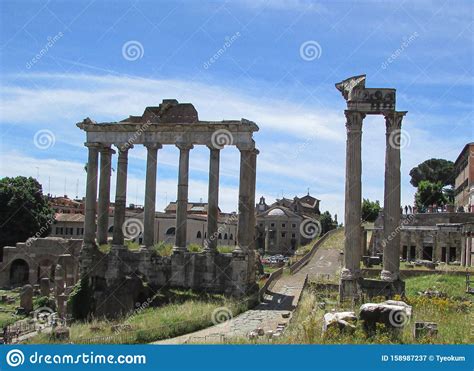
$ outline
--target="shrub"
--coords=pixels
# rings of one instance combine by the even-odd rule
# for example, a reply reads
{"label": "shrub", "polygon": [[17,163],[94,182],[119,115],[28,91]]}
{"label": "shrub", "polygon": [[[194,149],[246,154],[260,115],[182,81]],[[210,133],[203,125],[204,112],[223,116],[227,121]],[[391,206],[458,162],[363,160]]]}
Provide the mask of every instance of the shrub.
{"label": "shrub", "polygon": [[193,252],[201,252],[203,251],[203,247],[201,245],[197,244],[189,244],[188,249],[188,251]]}
{"label": "shrub", "polygon": [[68,300],[68,305],[70,305],[73,319],[83,320],[87,318],[90,313],[91,301],[93,293],[89,284],[89,280],[88,276],[84,276],[78,281],[74,287]]}
{"label": "shrub", "polygon": [[172,254],[173,245],[172,244],[168,244],[162,241],[158,243],[156,243],[153,247],[153,252],[160,256],[164,257],[167,256],[171,256]]}
{"label": "shrub", "polygon": [[225,245],[221,245],[217,247],[218,252],[221,253],[232,253],[235,247],[236,246]]}

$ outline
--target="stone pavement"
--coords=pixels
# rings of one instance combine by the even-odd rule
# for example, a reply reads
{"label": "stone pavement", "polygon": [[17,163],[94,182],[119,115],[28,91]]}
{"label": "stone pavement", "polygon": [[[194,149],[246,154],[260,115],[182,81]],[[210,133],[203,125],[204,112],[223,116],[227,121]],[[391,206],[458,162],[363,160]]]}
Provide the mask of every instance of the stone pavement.
{"label": "stone pavement", "polygon": [[266,332],[271,331],[277,334],[281,332],[288,323],[298,303],[307,278],[314,279],[320,274],[329,275],[335,275],[340,265],[340,247],[321,249],[326,243],[319,248],[309,263],[293,275],[285,273],[278,279],[264,297],[264,301],[254,308],[243,313],[232,319],[220,324],[192,333],[153,343],[157,344],[209,343],[218,343],[226,341],[232,338],[247,338],[250,332],[260,329]]}

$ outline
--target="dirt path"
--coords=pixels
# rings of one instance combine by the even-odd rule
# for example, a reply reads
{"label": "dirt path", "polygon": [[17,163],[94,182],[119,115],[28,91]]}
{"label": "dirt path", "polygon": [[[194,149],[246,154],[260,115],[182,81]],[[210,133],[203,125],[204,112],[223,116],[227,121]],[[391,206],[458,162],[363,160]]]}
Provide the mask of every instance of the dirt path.
{"label": "dirt path", "polygon": [[[309,263],[293,275],[283,274],[266,294],[263,302],[254,308],[243,313],[228,321],[196,332],[157,342],[155,344],[211,343],[218,343],[226,341],[232,338],[242,338],[247,337],[249,333],[260,328],[265,332],[270,331],[277,333],[281,332],[288,322],[298,303],[305,284],[306,276],[311,281],[322,275],[333,277],[339,269],[340,249],[338,238],[330,238],[322,244]],[[343,232],[335,232],[336,236]]]}

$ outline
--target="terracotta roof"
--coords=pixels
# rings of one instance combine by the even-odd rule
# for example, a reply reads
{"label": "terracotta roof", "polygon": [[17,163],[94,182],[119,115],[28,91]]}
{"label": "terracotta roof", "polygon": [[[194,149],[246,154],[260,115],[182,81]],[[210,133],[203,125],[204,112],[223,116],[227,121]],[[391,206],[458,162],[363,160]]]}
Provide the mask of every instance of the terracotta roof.
{"label": "terracotta roof", "polygon": [[85,219],[85,216],[82,214],[78,214],[60,213],[56,213],[55,216],[55,220],[59,222],[78,222],[83,223]]}

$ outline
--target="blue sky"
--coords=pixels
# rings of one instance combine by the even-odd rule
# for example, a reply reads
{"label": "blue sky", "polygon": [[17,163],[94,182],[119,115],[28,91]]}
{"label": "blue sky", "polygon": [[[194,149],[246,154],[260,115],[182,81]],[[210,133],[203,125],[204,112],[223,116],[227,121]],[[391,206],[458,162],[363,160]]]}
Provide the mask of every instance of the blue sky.
{"label": "blue sky", "polygon": [[[83,145],[85,136],[74,124],[88,116],[97,121],[116,121],[128,116],[141,114],[146,106],[159,104],[164,97],[194,104],[203,120],[239,119],[243,117],[256,122],[261,129],[255,136],[258,148],[257,197],[264,194],[270,203],[277,197],[310,193],[321,200],[321,208],[338,214],[341,222],[344,207],[345,139],[344,100],[333,84],[353,75],[367,74],[367,87],[392,87],[397,89],[397,109],[409,111],[403,123],[406,141],[402,150],[402,203],[412,203],[414,190],[409,183],[408,170],[431,156],[455,160],[465,143],[473,140],[473,3],[469,1],[328,1],[316,2],[300,0],[213,1],[151,2],[143,1],[4,1],[1,5],[1,86],[0,91],[1,153],[0,176],[37,175],[46,192],[84,196],[86,151]],[[383,117],[374,116],[365,119],[363,131],[363,197],[382,201],[385,141]],[[166,146],[158,155],[158,210],[176,198],[178,150]],[[236,210],[238,182],[238,151],[227,147],[222,154],[220,207],[227,211]],[[207,198],[208,150],[196,147],[191,153],[190,200]],[[145,151],[137,146],[131,153],[127,201],[140,204],[144,201]],[[123,48],[130,43],[138,48],[138,55],[130,54],[133,50]],[[302,46],[313,45],[314,55],[306,54]],[[116,188],[113,174],[112,196]],[[51,140],[38,143],[39,138]]]}

